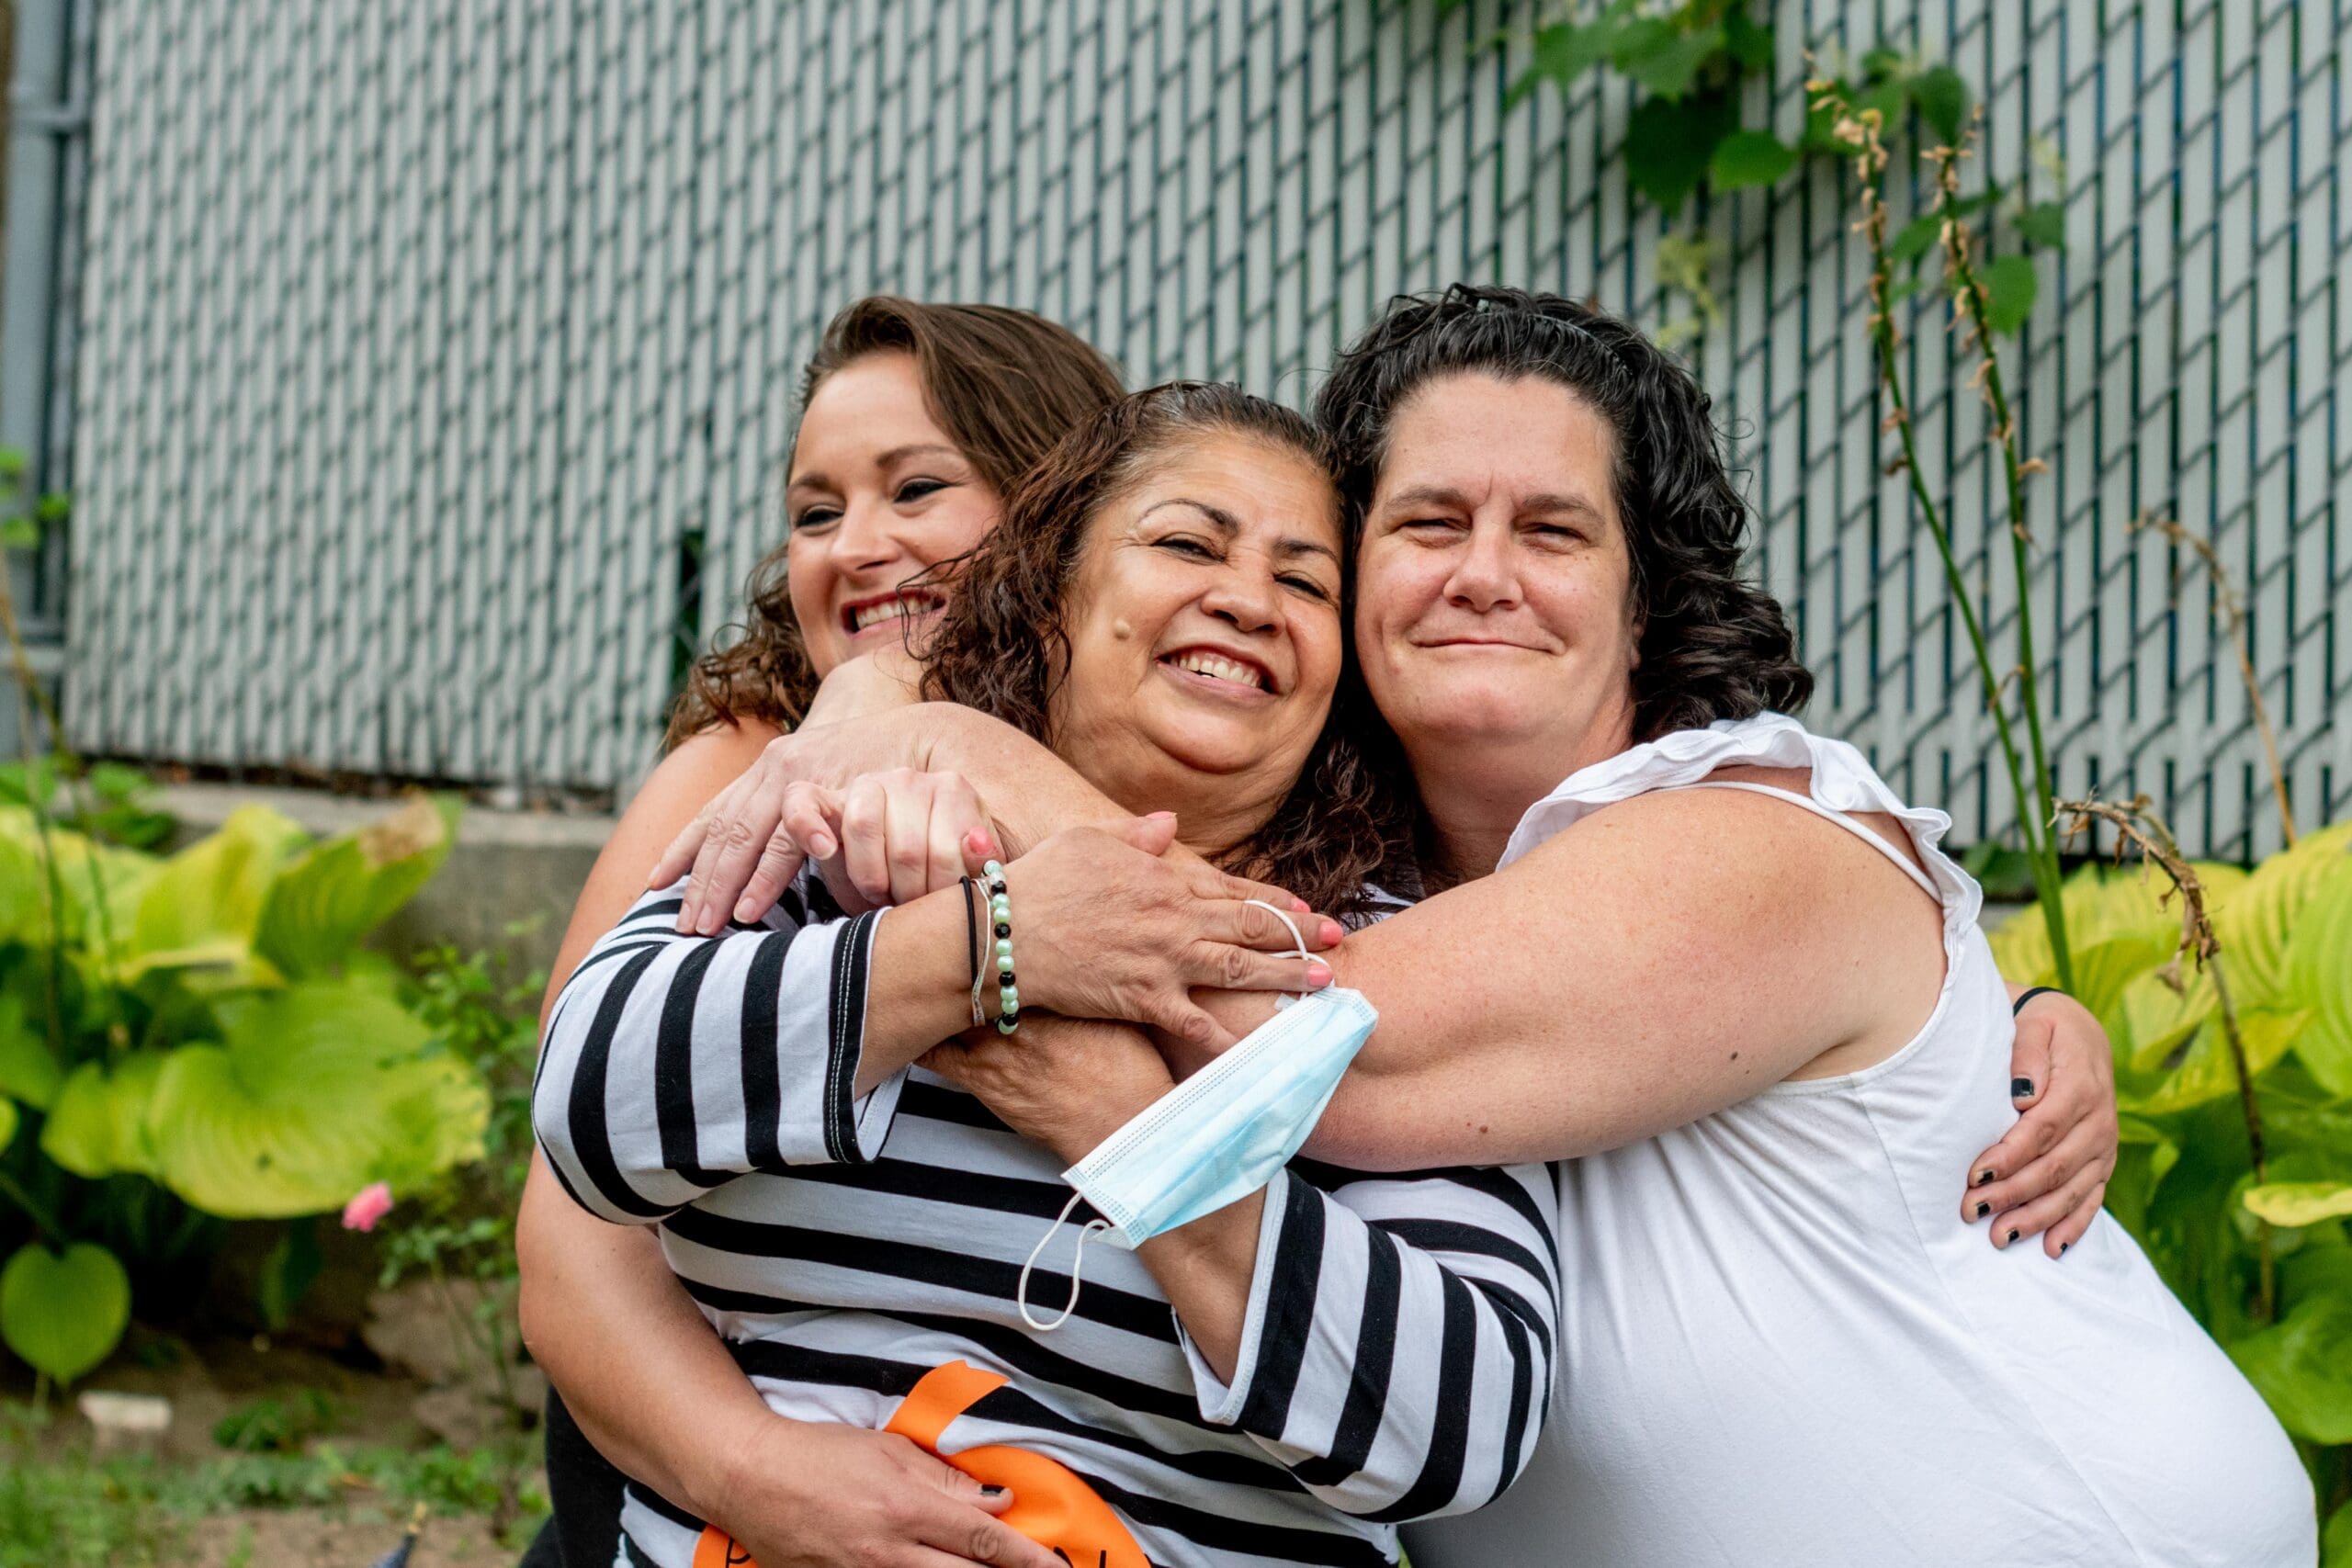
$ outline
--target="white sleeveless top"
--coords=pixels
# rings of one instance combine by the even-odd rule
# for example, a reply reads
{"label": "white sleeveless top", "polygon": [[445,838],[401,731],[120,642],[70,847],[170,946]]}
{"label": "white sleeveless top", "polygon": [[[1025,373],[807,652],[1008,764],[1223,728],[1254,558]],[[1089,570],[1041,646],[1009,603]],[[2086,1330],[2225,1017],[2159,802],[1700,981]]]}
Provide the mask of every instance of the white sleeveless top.
{"label": "white sleeveless top", "polygon": [[1503,865],[1600,807],[1649,791],[1697,785],[1727,764],[1811,769],[1814,800],[1832,813],[1884,812],[1903,822],[1928,871],[1925,879],[1867,827],[1835,816],[1934,893],[1944,908],[1945,984],[1926,1026],[1893,1057],[1843,1077],[1789,1081],[1659,1137],[1566,1164],[1558,1174],[1565,1303],[1552,1416],[1538,1450],[1515,1488],[1483,1512],[1407,1529],[1414,1568],[1702,1568],[2185,1564],[2310,1568],[2317,1555],[2312,1491],[2286,1436],[2252,1387],[2177,1301],[2121,1226],[2103,1213],[2061,1261],[2025,1243],[1999,1252],[1959,1214],[1968,1162],[2009,1128],[2010,1005],[1977,921],[1981,890],[1937,847],[1950,818],[1901,804],[1854,748],[1771,715],[1668,736],[1578,772],[1525,814]]}

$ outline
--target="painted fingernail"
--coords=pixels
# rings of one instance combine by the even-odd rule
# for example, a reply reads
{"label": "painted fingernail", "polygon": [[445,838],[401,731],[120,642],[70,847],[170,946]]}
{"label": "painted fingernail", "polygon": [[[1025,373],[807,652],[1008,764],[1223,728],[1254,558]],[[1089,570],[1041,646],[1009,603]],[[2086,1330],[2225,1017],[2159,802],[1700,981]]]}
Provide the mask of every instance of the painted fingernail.
{"label": "painted fingernail", "polygon": [[1293,911],[1298,913],[1306,913],[1311,911],[1311,908],[1305,900],[1293,897]]}
{"label": "painted fingernail", "polygon": [[2036,1091],[2034,1083],[2030,1077],[2018,1077],[2012,1079],[2012,1099],[2032,1098]]}
{"label": "painted fingernail", "polygon": [[2007,1231],[2004,1240],[2004,1245],[2015,1243],[2019,1237],[2020,1233],[2018,1229],[2012,1228]]}
{"label": "painted fingernail", "polygon": [[986,1497],[993,1498],[1004,1495],[1008,1489],[1001,1484],[985,1483],[980,1488],[981,1495]]}
{"label": "painted fingernail", "polygon": [[1978,1172],[1972,1185],[1979,1187],[1989,1184],[1995,1179],[1995,1172],[1989,1168],[1985,1168]]}
{"label": "painted fingernail", "polygon": [[1337,945],[1342,939],[1345,931],[1336,919],[1326,918],[1318,925],[1318,939],[1325,946]]}
{"label": "painted fingernail", "polygon": [[2060,1255],[2063,1256],[2071,1247],[2071,1242],[2062,1242],[2059,1250]]}
{"label": "painted fingernail", "polygon": [[1975,1218],[1981,1219],[1988,1216],[1990,1212],[1990,1206],[1988,1201],[1981,1201],[1975,1206],[1974,1214]]}
{"label": "painted fingernail", "polygon": [[1310,986],[1319,987],[1329,985],[1333,977],[1331,969],[1320,961],[1310,961],[1306,966],[1306,977]]}

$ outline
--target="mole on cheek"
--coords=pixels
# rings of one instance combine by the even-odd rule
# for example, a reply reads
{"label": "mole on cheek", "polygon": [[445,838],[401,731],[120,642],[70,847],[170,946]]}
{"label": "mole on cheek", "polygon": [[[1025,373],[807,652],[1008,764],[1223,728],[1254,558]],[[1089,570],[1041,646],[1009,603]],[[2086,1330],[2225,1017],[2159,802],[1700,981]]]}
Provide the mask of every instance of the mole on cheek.
{"label": "mole on cheek", "polygon": [[1111,628],[1112,636],[1117,640],[1132,640],[1136,635],[1132,625],[1122,618],[1114,617]]}

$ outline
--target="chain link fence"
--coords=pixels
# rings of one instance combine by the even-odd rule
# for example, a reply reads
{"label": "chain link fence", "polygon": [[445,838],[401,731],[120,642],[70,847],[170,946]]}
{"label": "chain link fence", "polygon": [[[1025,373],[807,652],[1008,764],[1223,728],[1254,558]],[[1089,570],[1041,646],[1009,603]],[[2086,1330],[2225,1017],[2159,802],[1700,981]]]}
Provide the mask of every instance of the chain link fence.
{"label": "chain link fence", "polygon": [[[1213,376],[1303,403],[1335,349],[1392,293],[1474,277],[1586,294],[1653,327],[1690,313],[1657,288],[1661,243],[1696,230],[1713,245],[1721,312],[1690,349],[1735,432],[1763,525],[1759,570],[1796,613],[1821,685],[1814,722],[1862,743],[1904,792],[1950,804],[1965,840],[1999,832],[2010,810],[1937,558],[1888,475],[1848,176],[1826,165],[1671,221],[1630,203],[1617,164],[1629,93],[1604,72],[1505,114],[1510,66],[1486,41],[1532,18],[1529,6],[1342,0],[99,0],[75,404],[68,727],[87,750],[215,766],[473,781],[539,792],[623,792],[650,762],[684,660],[737,615],[745,573],[780,535],[775,495],[797,369],[831,310],[870,290],[1023,304],[1064,321],[1121,359],[1132,381]],[[2352,728],[2334,720],[2352,677],[2352,444],[2340,398],[2352,349],[2345,4],[1948,0],[1915,7],[1780,0],[1779,130],[1801,130],[1798,41],[1854,55],[1881,41],[1951,62],[1986,104],[1984,164],[2063,183],[2067,242],[2011,366],[2028,448],[2052,466],[2032,490],[2035,607],[2064,791],[2151,792],[2198,851],[2240,857],[2273,845],[2263,762],[2224,626],[2165,542],[2125,531],[2145,511],[2212,539],[2249,598],[2251,643],[2304,818],[2341,814],[2352,791]],[[1974,581],[2008,586],[1996,475],[1935,302],[1917,299],[1907,331],[1923,451]]]}

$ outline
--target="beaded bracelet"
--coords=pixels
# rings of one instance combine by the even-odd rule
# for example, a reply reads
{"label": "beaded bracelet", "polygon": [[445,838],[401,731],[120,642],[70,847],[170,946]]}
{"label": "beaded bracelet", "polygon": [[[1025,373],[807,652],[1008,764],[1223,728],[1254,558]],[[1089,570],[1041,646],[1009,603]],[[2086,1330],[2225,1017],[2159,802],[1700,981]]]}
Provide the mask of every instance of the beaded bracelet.
{"label": "beaded bracelet", "polygon": [[990,859],[984,866],[993,930],[1000,1009],[996,1025],[1001,1033],[1012,1034],[1017,1027],[1020,1004],[1013,966],[1010,905],[1005,869],[1001,863]]}
{"label": "beaded bracelet", "polygon": [[959,892],[963,897],[967,922],[967,948],[970,974],[970,1003],[972,1025],[977,1029],[987,1021],[981,998],[984,970],[981,926],[978,911],[978,879],[967,875],[959,878]]}

